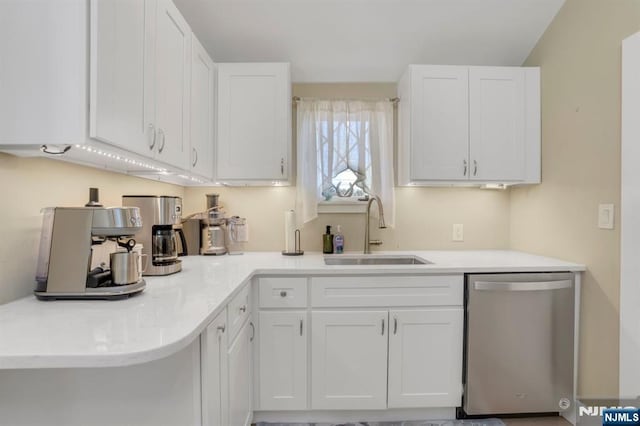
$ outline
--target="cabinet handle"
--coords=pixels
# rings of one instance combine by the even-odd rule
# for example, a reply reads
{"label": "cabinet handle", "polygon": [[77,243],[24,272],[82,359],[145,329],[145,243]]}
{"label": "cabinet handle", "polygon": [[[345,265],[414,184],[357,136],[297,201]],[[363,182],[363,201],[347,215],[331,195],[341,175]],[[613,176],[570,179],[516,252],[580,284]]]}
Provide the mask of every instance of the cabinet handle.
{"label": "cabinet handle", "polygon": [[285,297],[287,296],[287,292],[283,290],[283,291],[280,292],[280,296],[284,298]]}
{"label": "cabinet handle", "polygon": [[281,167],[281,175],[284,176],[284,158],[281,158],[280,169]]}
{"label": "cabinet handle", "polygon": [[240,312],[245,313],[247,309],[246,305],[244,305],[239,308]]}
{"label": "cabinet handle", "polygon": [[162,129],[158,129],[158,132],[161,137],[161,144],[159,147],[158,152],[161,153],[162,153],[165,146],[165,135]]}
{"label": "cabinet handle", "polygon": [[193,160],[192,166],[195,167],[198,161],[198,154],[196,149],[194,148],[192,149],[194,157],[194,162]]}
{"label": "cabinet handle", "polygon": [[463,172],[463,176],[466,176],[467,175],[468,165],[466,158],[464,161],[463,159],[463,165],[464,169]]}
{"label": "cabinet handle", "polygon": [[149,148],[151,151],[155,147],[156,141],[156,134],[154,125],[150,123],[148,127],[150,131],[150,139]]}
{"label": "cabinet handle", "polygon": [[384,337],[385,331],[385,321],[383,318],[381,321],[381,333]]}
{"label": "cabinet handle", "polygon": [[303,334],[303,319],[300,319],[300,336],[304,335]]}
{"label": "cabinet handle", "polygon": [[474,170],[473,175],[476,176],[477,174],[478,169],[478,165],[476,160],[474,160]]}
{"label": "cabinet handle", "polygon": [[226,329],[226,325],[223,324],[223,325],[217,327],[217,330],[221,332],[222,333],[224,333]]}
{"label": "cabinet handle", "polygon": [[254,340],[255,336],[255,327],[252,321],[251,323],[250,321],[249,325],[250,325],[252,329],[252,333],[250,338],[250,342],[252,342]]}
{"label": "cabinet handle", "polygon": [[394,335],[397,334],[397,317],[394,317],[394,329],[393,333]]}

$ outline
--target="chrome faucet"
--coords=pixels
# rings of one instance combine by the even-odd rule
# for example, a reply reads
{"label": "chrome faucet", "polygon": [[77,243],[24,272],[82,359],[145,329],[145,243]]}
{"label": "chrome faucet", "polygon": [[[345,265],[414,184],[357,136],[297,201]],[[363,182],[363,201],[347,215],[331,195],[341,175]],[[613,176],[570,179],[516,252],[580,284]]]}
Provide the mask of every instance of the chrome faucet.
{"label": "chrome faucet", "polygon": [[379,223],[378,227],[382,229],[386,228],[382,203],[379,197],[375,196],[370,196],[367,204],[366,215],[366,222],[364,242],[364,254],[370,254],[371,252],[370,245],[381,245],[383,241],[379,240],[370,240],[370,211],[373,201],[376,201],[378,206]]}

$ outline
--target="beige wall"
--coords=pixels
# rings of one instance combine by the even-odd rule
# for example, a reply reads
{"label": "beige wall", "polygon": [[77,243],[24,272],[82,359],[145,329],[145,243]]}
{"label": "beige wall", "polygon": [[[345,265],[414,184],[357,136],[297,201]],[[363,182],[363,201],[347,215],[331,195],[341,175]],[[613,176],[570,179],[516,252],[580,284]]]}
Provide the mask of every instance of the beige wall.
{"label": "beige wall", "polygon": [[48,159],[34,158],[20,158],[0,153],[0,222],[3,226],[0,248],[0,304],[31,294],[33,290],[41,223],[40,208],[48,206],[73,206],[84,205],[88,199],[88,187],[100,187],[100,198],[104,205],[111,206],[121,205],[121,196],[127,193],[176,195],[183,196],[184,189],[181,187],[99,170]]}
{"label": "beige wall", "polygon": [[[427,249],[462,249],[509,248],[509,192],[468,188],[412,188],[397,188],[396,224],[395,229],[378,230],[373,224],[372,238],[381,238],[384,242],[380,250]],[[228,213],[246,217],[250,225],[250,241],[246,246],[248,250],[278,251],[284,249],[284,210],[295,209],[295,187],[273,187],[269,188],[186,188],[185,193],[185,212],[190,213],[200,211],[206,207],[205,194],[209,192],[221,193],[221,201]],[[309,251],[322,251],[321,236],[325,231],[325,225],[342,225],[346,250],[363,250],[365,216],[361,214],[320,214],[319,218],[301,228],[303,250]],[[390,98],[396,96],[396,83],[345,83],[341,84],[293,84],[293,95],[303,97],[348,98]],[[451,241],[453,223],[464,224],[465,242],[455,242]],[[295,122],[294,118],[294,147],[295,143]]]}
{"label": "beige wall", "polygon": [[614,203],[618,210],[620,205],[620,52],[622,39],[640,30],[640,2],[636,0],[568,0],[526,61],[526,65],[542,67],[542,156],[543,172],[541,185],[511,190],[511,248],[558,257],[586,264],[588,269],[583,285],[580,373],[579,394],[590,397],[618,395],[619,240],[620,236],[618,221],[615,230],[602,230],[597,227],[597,209],[599,203]]}
{"label": "beige wall", "polygon": [[[378,230],[372,220],[372,238],[381,238],[384,242],[379,250],[456,249],[507,249],[509,242],[509,192],[477,189],[413,188],[397,188],[397,212],[395,229]],[[186,214],[203,210],[206,206],[205,193],[215,192],[220,194],[220,201],[228,213],[247,218],[250,228],[250,240],[245,249],[253,251],[281,251],[284,247],[284,211],[295,208],[295,187],[273,187],[269,188],[186,188],[184,203]],[[302,248],[306,251],[322,251],[321,236],[325,231],[325,225],[342,225],[345,241],[345,250],[363,250],[363,244],[365,220],[363,214],[320,214],[317,219],[305,225],[301,230]],[[464,227],[465,242],[451,242],[453,223],[462,223]]]}

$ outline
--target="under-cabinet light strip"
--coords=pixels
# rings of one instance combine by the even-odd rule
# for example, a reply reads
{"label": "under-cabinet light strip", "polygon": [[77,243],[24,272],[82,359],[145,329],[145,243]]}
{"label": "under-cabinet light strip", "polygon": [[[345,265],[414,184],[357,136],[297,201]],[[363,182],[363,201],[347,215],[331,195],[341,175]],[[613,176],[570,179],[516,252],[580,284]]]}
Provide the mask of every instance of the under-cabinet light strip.
{"label": "under-cabinet light strip", "polygon": [[75,147],[83,150],[87,152],[122,162],[124,163],[133,165],[156,171],[162,173],[166,173],[167,169],[162,168],[143,162],[133,159],[127,157],[119,154],[114,154],[110,152],[99,149],[94,148],[90,146],[76,144]]}

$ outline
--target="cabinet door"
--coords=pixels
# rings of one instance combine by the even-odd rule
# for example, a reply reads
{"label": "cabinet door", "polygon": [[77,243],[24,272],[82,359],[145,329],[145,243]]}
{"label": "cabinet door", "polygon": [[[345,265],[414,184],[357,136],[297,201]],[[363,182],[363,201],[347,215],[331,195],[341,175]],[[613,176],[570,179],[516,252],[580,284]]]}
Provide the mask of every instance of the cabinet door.
{"label": "cabinet door", "polygon": [[149,155],[154,135],[154,124],[153,109],[154,105],[153,90],[145,90],[154,87],[146,80],[154,78],[152,68],[145,62],[154,46],[152,29],[155,19],[156,0],[135,1],[91,0],[90,91],[90,136],[97,139],[142,155]]}
{"label": "cabinet door", "polygon": [[214,64],[206,51],[192,33],[191,72],[191,88],[190,99],[191,103],[190,120],[190,165],[191,171],[209,179],[213,178],[213,152],[214,136],[213,132],[214,108]]}
{"label": "cabinet door", "polygon": [[204,426],[224,426],[228,424],[228,399],[227,340],[226,333],[226,316],[224,312],[217,316],[201,335],[202,390],[202,417]]}
{"label": "cabinet door", "polygon": [[289,64],[272,64],[257,63],[253,64],[218,64],[218,131],[216,157],[216,180],[246,180],[250,181],[275,180],[286,180],[289,176],[289,149],[291,142],[291,106]]}
{"label": "cabinet door", "polygon": [[233,426],[245,426],[250,424],[252,416],[252,377],[251,344],[255,330],[250,318],[244,325],[235,339],[230,345],[228,351],[229,391],[229,412],[228,425]]}
{"label": "cabinet door", "polygon": [[171,0],[159,0],[157,16],[156,59],[156,137],[157,159],[180,168],[188,168],[188,127],[190,75],[189,69],[191,45],[190,46],[191,31],[188,25]]}
{"label": "cabinet door", "polygon": [[470,101],[470,179],[482,181],[520,181],[525,179],[525,69],[510,67],[471,67],[469,73]]}
{"label": "cabinet door", "polygon": [[353,410],[386,408],[387,383],[388,311],[313,311],[312,316],[312,409],[336,409]]}
{"label": "cabinet door", "polygon": [[431,309],[404,311],[400,310],[390,312],[389,363],[389,393],[388,400],[389,408],[422,407],[444,407],[461,406],[462,376],[463,310],[461,307],[448,309]]}
{"label": "cabinet door", "polygon": [[88,44],[87,22],[89,3],[85,1],[47,1],[1,0],[0,5],[0,144],[60,144],[85,143],[87,135],[87,64]]}
{"label": "cabinet door", "polygon": [[468,80],[468,67],[442,66],[414,66],[411,72],[411,100],[412,104],[411,119],[411,140],[410,155],[412,180],[468,180],[469,137]]}
{"label": "cabinet door", "polygon": [[306,311],[290,312],[270,312],[260,312],[259,332],[260,338],[259,348],[260,378],[259,382],[260,410],[298,410],[307,408],[307,354]]}

